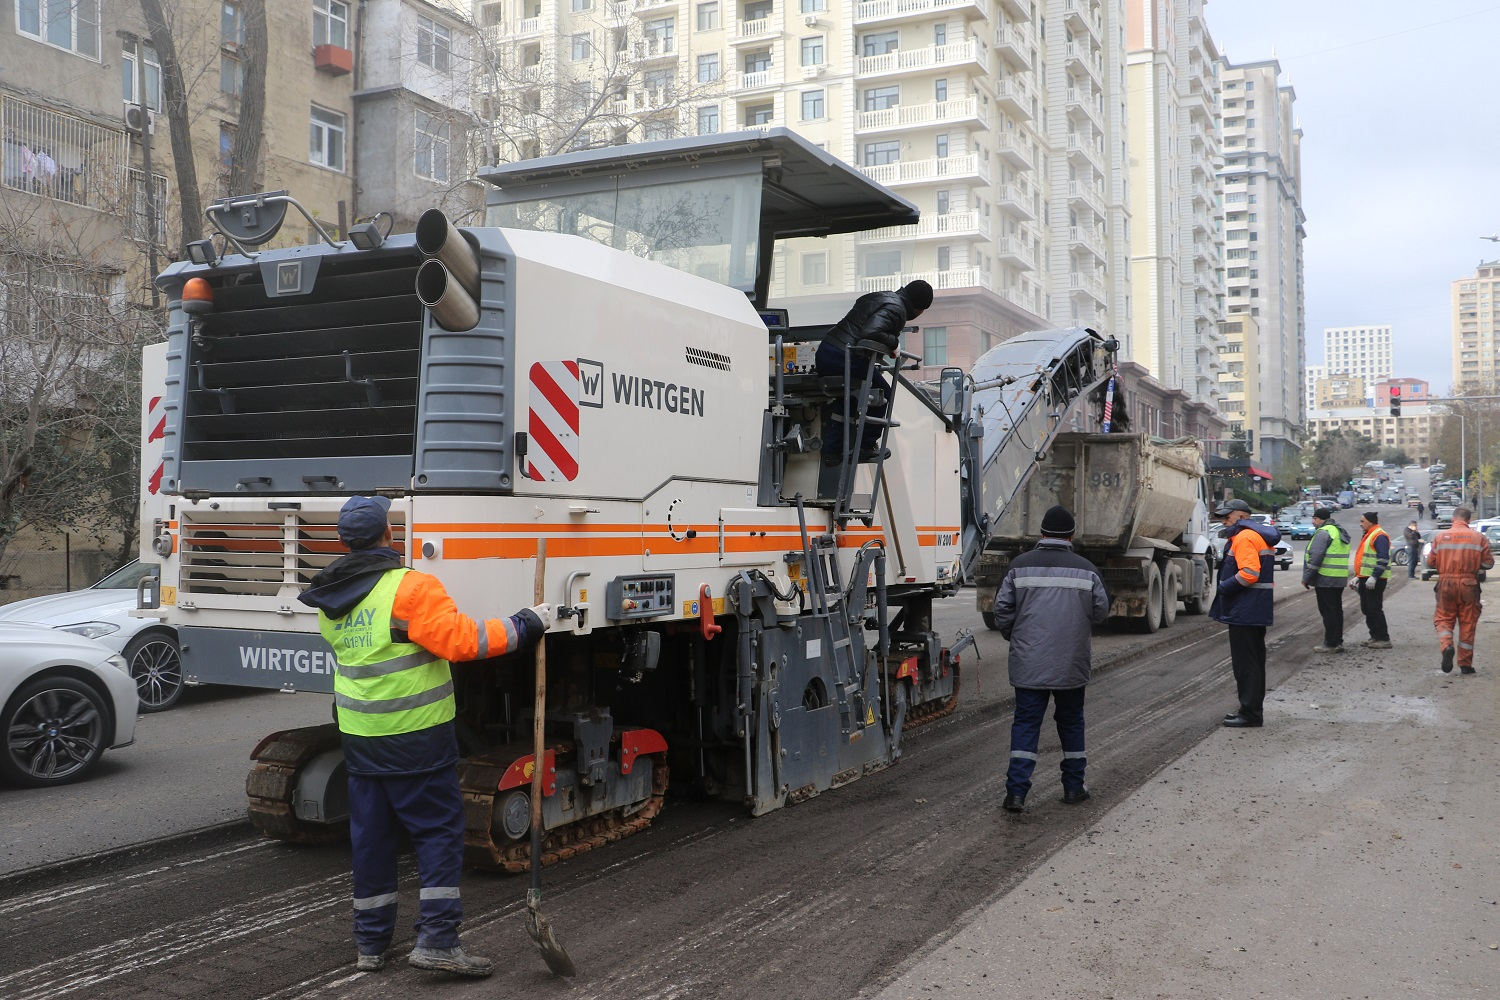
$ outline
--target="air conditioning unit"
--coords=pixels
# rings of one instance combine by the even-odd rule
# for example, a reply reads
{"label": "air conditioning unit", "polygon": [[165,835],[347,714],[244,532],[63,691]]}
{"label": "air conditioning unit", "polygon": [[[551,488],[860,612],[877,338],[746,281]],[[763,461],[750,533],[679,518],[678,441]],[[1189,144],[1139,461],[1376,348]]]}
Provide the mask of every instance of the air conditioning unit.
{"label": "air conditioning unit", "polygon": [[807,80],[812,80],[822,75],[824,71],[824,67],[820,65],[803,66],[803,77]]}
{"label": "air conditioning unit", "polygon": [[808,27],[814,27],[818,25],[819,21],[819,15],[815,13],[809,13],[804,15],[803,20],[804,25]]}
{"label": "air conditioning unit", "polygon": [[127,104],[124,110],[124,120],[126,128],[130,133],[141,134],[144,129],[154,136],[155,131],[154,124],[155,115],[144,110],[141,105]]}

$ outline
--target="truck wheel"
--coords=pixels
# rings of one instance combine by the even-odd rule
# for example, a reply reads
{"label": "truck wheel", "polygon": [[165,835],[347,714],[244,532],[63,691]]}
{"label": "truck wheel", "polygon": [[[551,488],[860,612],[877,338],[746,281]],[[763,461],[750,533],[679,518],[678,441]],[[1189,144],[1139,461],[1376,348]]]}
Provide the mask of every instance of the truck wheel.
{"label": "truck wheel", "polygon": [[1175,622],[1177,616],[1180,587],[1180,575],[1177,567],[1173,566],[1168,571],[1166,575],[1162,608],[1160,623],[1163,628],[1171,627]]}
{"label": "truck wheel", "polygon": [[1183,613],[1191,615],[1205,614],[1211,606],[1213,594],[1214,582],[1213,564],[1211,559],[1205,558],[1203,562],[1201,584],[1197,592],[1183,599]]}
{"label": "truck wheel", "polygon": [[1136,627],[1139,632],[1153,634],[1159,630],[1163,613],[1163,583],[1160,569],[1153,563],[1148,570],[1148,594],[1146,611],[1143,617],[1136,619]]}
{"label": "truck wheel", "polygon": [[982,618],[985,625],[990,631],[999,631],[999,627],[996,620],[995,615],[991,612],[982,612]]}

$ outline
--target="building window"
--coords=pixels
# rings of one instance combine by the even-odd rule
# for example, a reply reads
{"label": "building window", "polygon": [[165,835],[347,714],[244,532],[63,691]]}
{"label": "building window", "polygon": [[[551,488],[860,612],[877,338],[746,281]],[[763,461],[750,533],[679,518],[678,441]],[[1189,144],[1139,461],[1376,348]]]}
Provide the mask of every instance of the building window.
{"label": "building window", "polygon": [[824,35],[801,38],[801,66],[815,66],[824,64]]}
{"label": "building window", "polygon": [[237,3],[224,2],[221,9],[221,42],[226,45],[237,47],[244,45],[244,22],[242,14]]}
{"label": "building window", "polygon": [[[141,104],[138,90],[139,74],[137,63],[137,44],[134,40],[122,43],[121,66],[122,97],[126,104]],[[152,111],[158,113],[162,112],[161,67],[154,48],[147,42],[144,47],[146,78],[146,102]]]}
{"label": "building window", "polygon": [[348,17],[349,5],[341,0],[313,0],[313,45],[317,46],[326,44],[348,49]]}
{"label": "building window", "polygon": [[945,215],[950,212],[951,202],[950,190],[943,189],[936,192],[936,210],[938,215]]}
{"label": "building window", "polygon": [[774,105],[769,104],[750,106],[745,109],[745,126],[751,127],[771,124],[774,112]]}
{"label": "building window", "polygon": [[871,57],[890,53],[896,51],[899,47],[899,34],[896,30],[886,32],[874,33],[863,36],[862,43],[862,56]]}
{"label": "building window", "polygon": [[17,0],[17,30],[22,34],[56,47],[96,60],[100,58],[100,0]]}
{"label": "building window", "polygon": [[934,100],[938,103],[942,103],[948,101],[948,83],[946,78],[940,78],[934,82]]}
{"label": "building window", "polygon": [[901,144],[900,140],[884,140],[886,141],[871,142],[864,145],[863,165],[867,167],[883,165],[899,162]]}
{"label": "building window", "polygon": [[696,27],[698,31],[717,30],[720,26],[720,9],[717,0],[698,4],[696,12]]}
{"label": "building window", "polygon": [[821,90],[803,92],[801,96],[801,121],[811,121],[825,118],[825,92]]}
{"label": "building window", "polygon": [[716,105],[698,108],[697,117],[698,135],[715,134],[720,131],[720,110]]}
{"label": "building window", "polygon": [[450,145],[450,124],[422,111],[416,111],[414,115],[414,165],[417,176],[440,182],[447,183],[449,176],[448,169]]}
{"label": "building window", "polygon": [[898,85],[890,85],[880,87],[865,89],[864,94],[863,110],[867,112],[884,110],[898,106],[900,102],[900,90]]}
{"label": "building window", "polygon": [[310,135],[310,162],[337,171],[344,171],[344,149],[346,129],[346,118],[343,114],[313,106],[311,110]]}
{"label": "building window", "polygon": [[923,345],[923,366],[928,367],[941,367],[946,365],[948,360],[947,349],[947,334],[946,327],[926,327],[922,329]]}
{"label": "building window", "polygon": [[865,256],[865,275],[869,277],[881,277],[899,275],[902,268],[902,252],[898,249],[894,250],[872,251]]}
{"label": "building window", "polygon": [[708,83],[720,79],[720,57],[718,53],[711,53],[697,56],[697,82],[702,83]]}
{"label": "building window", "polygon": [[802,282],[803,286],[818,285],[826,285],[828,281],[827,252],[801,254],[801,268]]}
{"label": "building window", "polygon": [[420,16],[417,19],[417,61],[439,72],[445,73],[449,72],[451,49],[451,31],[449,27]]}
{"label": "building window", "polygon": [[591,10],[593,6],[592,0],[571,0],[570,9],[574,12],[582,12]]}
{"label": "building window", "polygon": [[939,159],[944,159],[948,158],[950,153],[949,136],[945,133],[935,136],[935,156]]}
{"label": "building window", "polygon": [[480,24],[485,27],[497,27],[503,24],[503,3],[489,3],[482,6],[480,12]]}
{"label": "building window", "polygon": [[951,248],[947,246],[939,246],[937,249],[937,270],[942,271],[947,271],[951,269]]}
{"label": "building window", "polygon": [[[127,224],[130,238],[138,242],[147,242],[148,225],[147,194],[144,171],[132,168],[128,171],[130,187],[130,200]],[[154,185],[155,237],[153,242],[163,246],[167,240],[166,210],[167,204],[167,178],[161,174],[153,174]]]}
{"label": "building window", "polygon": [[220,88],[222,93],[235,97],[242,96],[244,81],[244,64],[238,57],[227,52],[221,52],[220,59]]}
{"label": "building window", "polygon": [[744,66],[743,70],[745,74],[761,73],[769,71],[771,64],[771,53],[769,49],[747,53],[744,59]]}
{"label": "building window", "polygon": [[590,52],[590,35],[586,32],[574,34],[570,37],[570,53],[572,61],[582,61],[588,59]]}
{"label": "building window", "polygon": [[800,11],[805,14],[821,12],[827,10],[827,0],[801,0],[800,5]]}

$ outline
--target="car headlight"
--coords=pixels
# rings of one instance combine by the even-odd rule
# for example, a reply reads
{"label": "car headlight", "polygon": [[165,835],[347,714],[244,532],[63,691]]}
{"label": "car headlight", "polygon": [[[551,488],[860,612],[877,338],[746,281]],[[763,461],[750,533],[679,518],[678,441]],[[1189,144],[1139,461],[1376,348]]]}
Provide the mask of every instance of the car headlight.
{"label": "car headlight", "polygon": [[115,654],[108,657],[106,661],[107,663],[123,672],[129,673],[129,667],[127,661],[120,654]]}
{"label": "car headlight", "polygon": [[119,631],[119,625],[102,622],[87,622],[74,625],[62,626],[57,629],[93,639]]}

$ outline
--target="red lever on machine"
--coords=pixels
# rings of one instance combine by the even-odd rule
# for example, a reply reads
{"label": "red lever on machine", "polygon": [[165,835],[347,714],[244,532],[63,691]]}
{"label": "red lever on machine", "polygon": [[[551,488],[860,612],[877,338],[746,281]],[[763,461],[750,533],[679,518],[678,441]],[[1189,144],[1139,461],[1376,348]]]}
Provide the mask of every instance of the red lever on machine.
{"label": "red lever on machine", "polygon": [[705,583],[700,585],[699,596],[699,608],[701,633],[706,641],[711,641],[716,635],[722,631],[722,627],[716,624],[714,620],[713,604],[710,586]]}

